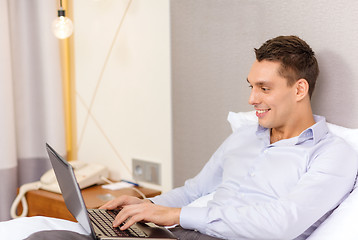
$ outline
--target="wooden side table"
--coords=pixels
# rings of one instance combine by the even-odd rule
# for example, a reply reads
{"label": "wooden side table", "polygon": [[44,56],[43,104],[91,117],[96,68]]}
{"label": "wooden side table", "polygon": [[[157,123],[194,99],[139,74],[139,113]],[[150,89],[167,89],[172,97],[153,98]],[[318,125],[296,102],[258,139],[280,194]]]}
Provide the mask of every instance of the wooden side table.
{"label": "wooden side table", "polygon": [[[43,190],[33,190],[26,193],[26,197],[28,205],[28,216],[43,216],[59,218],[73,221],[77,221],[76,220],[67,209],[63,198],[61,194],[59,194]],[[81,190],[84,200],[85,204],[87,208],[97,208],[99,207],[111,199],[123,195],[129,195],[139,197],[141,196],[134,190],[130,188],[126,188],[118,190],[112,190],[104,189],[100,186],[94,186]],[[135,187],[139,190],[147,197],[153,197],[162,193],[158,190],[140,187]],[[20,214],[23,209],[19,209]]]}

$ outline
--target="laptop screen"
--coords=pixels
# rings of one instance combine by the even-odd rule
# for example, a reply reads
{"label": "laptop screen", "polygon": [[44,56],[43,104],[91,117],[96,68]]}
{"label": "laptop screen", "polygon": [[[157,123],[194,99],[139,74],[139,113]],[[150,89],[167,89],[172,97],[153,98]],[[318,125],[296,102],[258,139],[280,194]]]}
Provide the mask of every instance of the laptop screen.
{"label": "laptop screen", "polygon": [[47,151],[56,176],[58,182],[66,205],[68,209],[85,230],[95,238],[94,232],[92,226],[88,217],[87,210],[84,201],[82,197],[81,192],[76,179],[71,165],[65,160],[50,146],[46,144]]}

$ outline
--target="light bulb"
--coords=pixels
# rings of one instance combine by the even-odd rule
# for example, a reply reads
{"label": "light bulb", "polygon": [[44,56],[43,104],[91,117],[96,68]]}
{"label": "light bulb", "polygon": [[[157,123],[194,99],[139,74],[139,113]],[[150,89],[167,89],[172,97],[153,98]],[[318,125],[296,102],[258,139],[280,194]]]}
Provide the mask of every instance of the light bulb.
{"label": "light bulb", "polygon": [[72,34],[73,30],[73,25],[71,19],[67,18],[65,15],[65,10],[60,9],[59,11],[58,9],[58,18],[55,19],[52,24],[52,30],[54,34],[57,38],[62,39],[68,38]]}

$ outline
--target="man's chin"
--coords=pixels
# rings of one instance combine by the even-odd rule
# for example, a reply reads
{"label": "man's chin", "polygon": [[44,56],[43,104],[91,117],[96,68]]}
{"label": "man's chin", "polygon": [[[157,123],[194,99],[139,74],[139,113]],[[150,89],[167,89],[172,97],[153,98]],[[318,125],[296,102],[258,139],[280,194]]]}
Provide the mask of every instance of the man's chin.
{"label": "man's chin", "polygon": [[266,123],[268,122],[261,119],[258,119],[258,122],[261,127],[267,128],[271,128],[271,125],[268,123]]}

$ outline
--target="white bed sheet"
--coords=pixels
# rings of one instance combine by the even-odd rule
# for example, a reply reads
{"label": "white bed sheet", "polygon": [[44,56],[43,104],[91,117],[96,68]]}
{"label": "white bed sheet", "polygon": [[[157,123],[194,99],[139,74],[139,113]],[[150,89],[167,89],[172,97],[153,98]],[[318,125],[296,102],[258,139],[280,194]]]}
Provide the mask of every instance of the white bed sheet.
{"label": "white bed sheet", "polygon": [[340,205],[319,227],[315,230],[307,240],[358,240],[358,229],[357,225],[358,221],[358,188],[355,189]]}
{"label": "white bed sheet", "polygon": [[36,232],[50,230],[64,230],[73,231],[82,234],[88,235],[79,223],[60,219],[45,217],[25,217],[3,222],[0,222],[0,229],[1,239],[6,239],[21,240],[26,238],[32,234]]}

